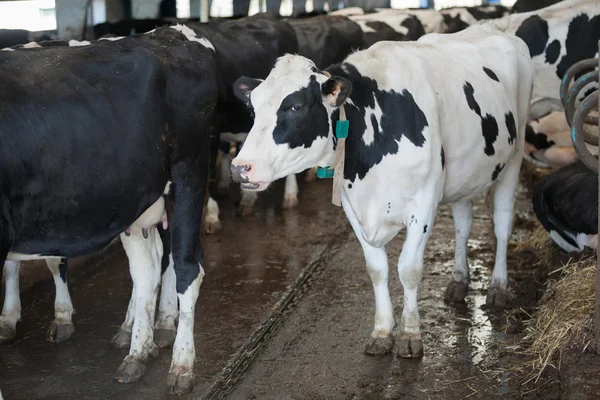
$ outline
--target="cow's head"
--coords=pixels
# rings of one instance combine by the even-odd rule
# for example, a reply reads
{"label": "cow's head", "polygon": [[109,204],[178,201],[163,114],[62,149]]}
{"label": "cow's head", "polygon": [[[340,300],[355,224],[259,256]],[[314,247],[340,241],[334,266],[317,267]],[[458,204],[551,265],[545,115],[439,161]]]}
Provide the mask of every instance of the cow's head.
{"label": "cow's head", "polygon": [[333,76],[316,68],[313,62],[301,56],[285,55],[279,59],[269,75],[264,81],[242,77],[234,83],[234,93],[251,108],[255,115],[253,126],[238,156],[232,161],[231,170],[233,178],[242,184],[243,189],[258,190],[265,190],[270,183],[291,173],[297,173],[314,166],[326,167],[332,164],[334,157],[334,140],[331,115],[345,100],[351,94],[352,84],[345,78]]}

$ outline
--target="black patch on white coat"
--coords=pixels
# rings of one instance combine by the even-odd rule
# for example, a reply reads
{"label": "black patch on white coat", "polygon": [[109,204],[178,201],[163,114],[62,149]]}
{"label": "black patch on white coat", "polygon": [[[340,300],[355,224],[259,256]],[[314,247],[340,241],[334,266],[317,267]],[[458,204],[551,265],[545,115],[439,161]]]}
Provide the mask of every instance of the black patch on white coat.
{"label": "black patch on white coat", "polygon": [[537,149],[546,149],[551,147],[556,143],[551,140],[549,142],[547,135],[544,133],[535,133],[531,125],[527,125],[526,130],[525,141],[533,146]]}
{"label": "black patch on white coat", "polygon": [[486,67],[483,67],[484,72],[493,80],[500,82],[499,79],[495,73],[490,69]]}
{"label": "black patch on white coat", "polygon": [[484,151],[486,155],[491,156],[495,154],[495,150],[493,145],[498,135],[498,125],[495,118],[489,114],[482,116],[481,109],[474,96],[474,88],[469,82],[465,82],[463,88],[467,102],[471,110],[473,110],[481,119],[482,132],[485,142],[485,146]]}
{"label": "black patch on white coat", "polygon": [[505,121],[506,125],[509,135],[508,140],[508,144],[511,145],[513,144],[516,138],[517,134],[516,126],[514,117],[512,113],[513,112],[508,112],[505,116]]}
{"label": "black patch on white coat", "polygon": [[301,89],[290,94],[283,99],[277,113],[277,120],[276,125],[273,131],[273,138],[276,144],[286,144],[292,149],[299,147],[308,148],[312,146],[313,142],[320,137],[326,138],[329,133],[328,116],[323,101],[321,87],[312,74],[308,86]]}
{"label": "black patch on white coat", "polygon": [[[410,92],[405,89],[401,92],[380,90],[375,80],[366,76],[362,76],[353,65],[346,63],[342,67],[338,65],[328,69],[333,76],[342,76],[351,82],[353,87],[350,97],[352,104],[345,103],[347,118],[350,122],[349,133],[346,142],[346,154],[344,172],[344,178],[354,182],[357,178],[361,180],[366,176],[370,169],[381,162],[384,156],[398,154],[399,143],[404,137],[417,147],[422,147],[426,141],[422,131],[428,124],[426,117]],[[363,138],[366,131],[366,122],[367,109],[374,109],[377,102],[383,114],[379,120],[368,117],[374,129],[373,141],[367,146]],[[331,116],[333,126],[340,116],[337,109]]]}
{"label": "black patch on white coat", "polygon": [[441,148],[441,161],[442,169],[446,168],[445,167],[445,155],[443,145]]}
{"label": "black patch on white coat", "polygon": [[423,234],[426,234],[427,232],[428,225],[427,224],[425,225],[424,226]]}
{"label": "black patch on white coat", "polygon": [[546,49],[545,57],[546,61],[546,63],[550,64],[554,64],[557,60],[560,54],[561,46],[559,40],[555,40],[550,43]]}
{"label": "black patch on white coat", "polygon": [[517,30],[515,34],[525,42],[529,49],[531,58],[532,57],[542,54],[546,48],[549,37],[548,30],[548,23],[540,17],[536,15],[534,15],[524,20]]}
{"label": "black patch on white coat", "polygon": [[505,164],[503,163],[501,164],[497,164],[492,174],[492,181],[495,181],[498,177],[501,172],[505,166]]}
{"label": "black patch on white coat", "polygon": [[[598,51],[598,42],[600,39],[600,15],[595,16],[590,20],[587,15],[583,14],[574,18],[570,22],[567,35],[565,42],[565,46],[566,54],[562,57],[560,62],[557,66],[556,75],[561,79],[569,68],[578,61],[589,58],[593,58]],[[585,73],[590,71],[583,71],[574,77],[577,79]]]}

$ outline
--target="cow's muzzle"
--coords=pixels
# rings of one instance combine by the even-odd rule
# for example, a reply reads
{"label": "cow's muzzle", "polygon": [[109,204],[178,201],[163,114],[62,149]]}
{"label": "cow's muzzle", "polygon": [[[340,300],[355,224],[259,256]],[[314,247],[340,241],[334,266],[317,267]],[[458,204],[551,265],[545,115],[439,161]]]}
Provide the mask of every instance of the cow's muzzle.
{"label": "cow's muzzle", "polygon": [[[231,164],[231,174],[234,180],[238,183],[242,184],[242,186],[252,186],[256,184],[251,183],[248,179],[244,174],[248,173],[252,168],[248,165],[235,165]],[[251,188],[253,187],[248,187]]]}

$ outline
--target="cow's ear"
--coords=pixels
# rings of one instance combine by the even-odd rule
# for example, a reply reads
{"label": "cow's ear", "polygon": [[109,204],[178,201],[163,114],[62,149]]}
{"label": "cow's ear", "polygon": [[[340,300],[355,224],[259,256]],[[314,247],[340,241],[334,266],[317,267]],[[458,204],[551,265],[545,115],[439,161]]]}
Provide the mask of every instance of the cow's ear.
{"label": "cow's ear", "polygon": [[323,83],[321,87],[324,101],[332,106],[338,107],[349,97],[352,90],[352,83],[348,80],[344,78],[336,76],[333,76]]}
{"label": "cow's ear", "polygon": [[259,79],[255,79],[243,76],[236,80],[233,84],[233,88],[235,96],[247,105],[250,106],[250,95],[253,90],[263,81]]}

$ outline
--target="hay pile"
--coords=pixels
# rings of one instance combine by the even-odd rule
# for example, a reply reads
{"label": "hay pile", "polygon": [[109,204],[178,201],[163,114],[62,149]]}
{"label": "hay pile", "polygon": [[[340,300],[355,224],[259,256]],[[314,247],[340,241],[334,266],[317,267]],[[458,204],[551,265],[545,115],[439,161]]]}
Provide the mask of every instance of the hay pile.
{"label": "hay pile", "polygon": [[[523,372],[528,374],[526,383],[533,380],[537,381],[548,366],[558,369],[560,368],[563,353],[569,349],[575,348],[582,352],[590,347],[595,348],[595,342],[592,332],[592,317],[594,310],[595,298],[595,285],[596,257],[588,253],[578,258],[569,260],[565,265],[549,274],[550,279],[546,284],[546,289],[539,307],[525,324],[525,336],[520,344],[514,349],[525,355],[528,360],[523,366]],[[549,248],[538,241],[538,251]],[[551,250],[545,250],[539,255],[550,257]],[[540,238],[532,238],[532,242]]]}

